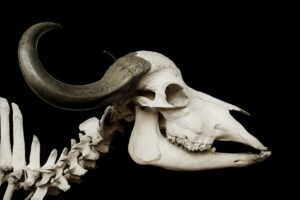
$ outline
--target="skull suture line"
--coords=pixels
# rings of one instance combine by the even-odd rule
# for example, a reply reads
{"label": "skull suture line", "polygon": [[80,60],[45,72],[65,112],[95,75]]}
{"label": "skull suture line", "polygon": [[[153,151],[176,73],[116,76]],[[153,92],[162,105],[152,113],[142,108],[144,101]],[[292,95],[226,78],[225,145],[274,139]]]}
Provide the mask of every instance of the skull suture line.
{"label": "skull suture line", "polygon": [[[159,53],[147,51],[139,51],[120,58],[108,69],[102,79],[92,84],[84,85],[69,85],[55,79],[45,71],[39,59],[36,48],[38,40],[46,31],[61,27],[56,23],[40,23],[31,27],[26,31],[21,39],[19,47],[19,59],[21,70],[26,81],[31,88],[37,95],[50,104],[64,109],[79,110],[90,109],[109,104],[101,119],[91,118],[80,125],[79,143],[72,139],[70,151],[64,149],[59,159],[56,159],[57,155],[56,149],[52,151],[46,164],[41,167],[39,155],[40,151],[40,145],[37,136],[33,139],[29,163],[26,167],[24,141],[21,112],[16,104],[12,104],[13,112],[13,151],[11,152],[9,137],[9,106],[6,100],[0,98],[1,137],[0,150],[0,185],[4,179],[9,182],[4,199],[11,199],[13,191],[20,188],[27,190],[32,190],[32,199],[43,199],[47,192],[57,194],[59,190],[65,191],[69,189],[68,181],[78,182],[79,178],[85,174],[89,168],[95,168],[95,161],[104,153],[108,152],[110,143],[114,134],[123,128],[124,123],[135,120],[128,147],[129,153],[133,160],[139,164],[145,164],[157,166],[173,170],[200,170],[230,167],[242,167],[262,161],[270,156],[271,152],[258,140],[246,131],[244,127],[231,116],[229,111],[234,110],[248,114],[239,108],[191,88],[184,83],[180,71],[171,60]],[[238,142],[252,147],[262,152],[260,154],[250,153],[228,153],[218,152],[214,146],[215,140]],[[21,162],[16,162],[16,157],[20,158]]]}

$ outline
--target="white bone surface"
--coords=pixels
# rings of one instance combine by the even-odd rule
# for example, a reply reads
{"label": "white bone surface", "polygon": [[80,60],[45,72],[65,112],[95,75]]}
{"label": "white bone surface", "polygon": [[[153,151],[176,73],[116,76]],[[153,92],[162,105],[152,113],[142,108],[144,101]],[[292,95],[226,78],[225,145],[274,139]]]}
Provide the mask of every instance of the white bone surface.
{"label": "white bone surface", "polygon": [[[137,89],[143,93],[133,98],[137,108],[135,112],[136,118],[135,123],[130,140],[128,149],[133,160],[140,164],[148,164],[176,170],[200,170],[221,168],[228,167],[237,167],[246,166],[261,161],[270,156],[270,153],[267,149],[258,139],[247,132],[245,128],[230,115],[229,110],[235,110],[248,114],[238,107],[222,101],[201,92],[196,91],[185,84],[181,75],[180,71],[171,60],[159,53],[146,51],[141,51],[136,54],[151,63],[151,70],[139,81]],[[215,140],[239,142],[252,147],[261,151],[261,154],[239,153],[223,153],[219,152],[212,146]]]}
{"label": "white bone surface", "polygon": [[[74,139],[71,140],[71,148],[69,152],[65,147],[57,161],[57,150],[52,150],[45,164],[41,168],[40,157],[40,152],[41,148],[39,140],[36,136],[33,136],[28,165],[26,164],[25,151],[25,144],[23,128],[23,118],[20,110],[17,104],[12,103],[13,141],[13,149],[11,149],[10,138],[10,122],[9,118],[10,112],[10,108],[6,99],[0,97],[0,119],[1,123],[0,162],[0,184],[4,181],[8,182],[7,188],[3,198],[4,200],[8,200],[12,199],[14,191],[18,189],[33,190],[26,199],[37,200],[42,200],[47,193],[51,192],[55,195],[62,191],[67,191],[70,187],[69,182],[78,182],[83,175],[90,169],[96,167],[96,160],[99,159],[101,153],[107,153],[108,147],[104,150],[100,147],[101,152],[97,150],[103,141],[106,147],[110,143],[113,132],[119,129],[119,123],[114,123],[113,128],[99,127],[104,125],[104,119],[110,114],[111,107],[108,107],[101,120],[94,118],[89,119],[79,126],[82,133],[79,134],[79,143]],[[107,138],[103,137],[102,135],[106,136]]]}
{"label": "white bone surface", "polygon": [[9,123],[9,119],[10,109],[8,103],[6,99],[0,98],[0,113],[1,123],[0,128],[1,133],[0,152],[0,167],[3,171],[7,171],[10,170],[11,166],[11,149],[10,138],[9,133],[10,135]]}
{"label": "white bone surface", "polygon": [[[16,189],[33,190],[26,199],[39,200],[43,199],[48,192],[55,196],[61,191],[67,191],[71,187],[69,182],[79,182],[81,177],[89,170],[96,167],[96,162],[103,154],[108,152],[112,139],[116,132],[122,132],[124,123],[135,120],[128,147],[129,154],[136,163],[144,165],[152,165],[173,170],[202,170],[229,167],[241,167],[260,162],[269,157],[271,153],[258,139],[247,132],[245,128],[230,115],[229,111],[234,110],[249,114],[238,107],[222,101],[191,88],[185,84],[180,71],[171,60],[159,53],[147,51],[139,51],[136,55],[151,63],[151,69],[139,82],[137,88],[141,93],[131,98],[123,99],[106,108],[100,120],[95,117],[89,119],[79,125],[79,142],[72,138],[70,151],[65,147],[57,160],[57,150],[52,150],[45,164],[41,168],[40,157],[40,143],[37,137],[33,135],[28,166],[26,162],[25,153],[25,144],[23,126],[23,117],[17,104],[12,103],[13,147],[11,151],[10,136],[10,107],[6,99],[0,98],[0,182],[0,186],[4,181],[9,182],[3,200],[11,200]],[[223,153],[217,151],[213,146],[215,140],[239,142],[260,150],[261,154],[247,153]]]}

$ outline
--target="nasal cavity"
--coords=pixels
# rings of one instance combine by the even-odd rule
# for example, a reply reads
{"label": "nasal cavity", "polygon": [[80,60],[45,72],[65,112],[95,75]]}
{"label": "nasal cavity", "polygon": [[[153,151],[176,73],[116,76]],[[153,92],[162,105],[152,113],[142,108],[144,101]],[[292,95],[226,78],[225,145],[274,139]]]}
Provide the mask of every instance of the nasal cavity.
{"label": "nasal cavity", "polygon": [[167,86],[165,91],[166,97],[166,101],[170,104],[176,107],[185,107],[188,103],[188,98],[183,89],[180,85],[176,84],[171,84]]}

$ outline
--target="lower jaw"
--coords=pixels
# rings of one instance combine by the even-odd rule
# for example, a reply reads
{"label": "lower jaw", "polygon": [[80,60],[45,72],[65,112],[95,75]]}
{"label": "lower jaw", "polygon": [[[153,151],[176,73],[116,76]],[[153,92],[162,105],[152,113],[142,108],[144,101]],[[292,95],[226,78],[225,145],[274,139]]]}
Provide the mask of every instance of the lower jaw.
{"label": "lower jaw", "polygon": [[242,167],[257,163],[263,161],[271,155],[271,151],[263,151],[259,154],[247,153],[233,153],[211,152],[204,152],[206,153],[198,152],[190,152],[175,145],[170,143],[167,139],[161,136],[159,140],[159,145],[158,145],[161,155],[160,159],[156,160],[149,164],[162,167],[167,169],[174,170],[190,171],[201,170],[206,170],[223,168],[234,167]]}

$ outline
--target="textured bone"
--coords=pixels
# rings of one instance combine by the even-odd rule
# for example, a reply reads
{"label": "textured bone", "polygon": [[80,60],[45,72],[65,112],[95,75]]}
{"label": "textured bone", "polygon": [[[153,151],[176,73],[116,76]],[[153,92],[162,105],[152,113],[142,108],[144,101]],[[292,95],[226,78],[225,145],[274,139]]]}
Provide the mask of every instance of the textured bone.
{"label": "textured bone", "polygon": [[80,152],[77,150],[71,150],[65,158],[63,158],[63,161],[67,163],[69,166],[69,168],[65,169],[64,173],[68,173],[73,174],[79,176],[83,176],[87,171],[87,170],[83,168],[83,167],[79,165],[78,160],[78,156],[79,158]]}
{"label": "textured bone", "polygon": [[[149,112],[142,112],[140,108],[136,106],[136,119],[135,123],[130,139],[128,149],[131,156],[137,163],[142,164],[147,164],[155,161],[160,159],[161,155],[159,147],[159,135],[159,131],[158,120],[157,115],[153,115]],[[143,123],[146,121],[148,123]]]}
{"label": "textured bone", "polygon": [[48,190],[47,182],[48,184],[50,180],[54,175],[55,177],[55,171],[51,168],[55,163],[57,156],[57,150],[55,149],[53,150],[52,150],[46,162],[42,168],[39,171],[41,175],[41,176],[40,180],[36,182],[37,189],[38,191],[40,187],[41,188],[38,196],[42,196],[44,190],[48,191],[46,190]]}
{"label": "textured bone", "polygon": [[91,143],[91,141],[90,137],[85,135],[80,138],[80,142],[74,145],[72,149],[79,150],[81,153],[80,159],[87,160],[98,160],[100,155],[97,151],[93,150],[90,143]]}
{"label": "textured bone", "polygon": [[34,193],[34,194],[31,198],[31,200],[42,200],[45,196],[47,194],[48,188],[46,187],[38,187]]}
{"label": "textured bone", "polygon": [[12,164],[14,168],[14,170],[18,170],[23,168],[26,166],[25,153],[25,144],[23,126],[23,120],[21,112],[17,104],[12,103],[13,115],[13,147],[12,160]]}
{"label": "textured bone", "polygon": [[18,183],[21,178],[22,178],[24,171],[22,170],[16,170],[18,171],[14,171],[8,175],[7,176],[7,182],[8,182],[7,186],[4,196],[4,198],[2,199],[6,200],[10,200],[12,197],[13,193],[15,190],[20,188],[20,185]]}
{"label": "textured bone", "polygon": [[140,91],[133,101],[138,105],[136,109],[136,119],[128,147],[131,156],[138,164],[148,164],[176,170],[199,170],[231,167],[244,166],[258,162],[270,156],[270,152],[263,152],[259,155],[253,154],[238,153],[234,154],[217,152],[213,145],[214,140],[234,141],[245,144],[262,151],[268,150],[259,140],[247,132],[244,127],[233,118],[228,111],[235,110],[248,114],[248,113],[235,106],[217,99],[201,92],[196,91],[185,84],[182,78],[180,71],[172,61],[166,57],[158,53],[145,51],[141,51],[136,54],[151,63],[151,69],[141,80],[136,88]]}
{"label": "textured bone", "polygon": [[3,200],[11,200],[14,192],[16,189],[16,183],[15,185],[14,181],[8,180],[8,183],[7,188],[4,195]]}
{"label": "textured bone", "polygon": [[[136,124],[134,128],[129,144],[129,152],[134,161],[140,164],[146,164],[158,166],[173,170],[199,170],[214,169],[228,167],[241,167],[256,163],[264,160],[270,156],[270,152],[263,152],[259,155],[246,153],[236,153],[236,154],[208,152],[204,153],[191,153],[169,142],[163,137],[158,129],[145,129],[140,124]],[[141,119],[147,120],[148,123],[152,124],[158,120],[158,112],[155,111],[151,112],[145,112],[137,107],[136,111],[136,115]],[[146,146],[142,146],[150,138],[154,138],[157,143],[153,142],[154,143],[149,142]],[[156,152],[157,157],[153,157],[149,152]],[[135,123],[141,123],[138,119]],[[157,127],[156,123],[154,126]]]}
{"label": "textured bone", "polygon": [[94,118],[91,118],[82,123],[81,123],[79,127],[80,131],[84,132],[86,135],[91,137],[93,141],[97,140],[101,140],[103,139],[101,135],[99,133],[99,119],[96,118],[96,117],[92,117]]}
{"label": "textured bone", "polygon": [[41,175],[41,179],[40,180],[36,182],[36,186],[39,187],[46,185],[55,174],[56,173],[52,170],[48,170],[43,169],[39,170],[39,171]]}
{"label": "textured bone", "polygon": [[40,168],[40,143],[38,138],[34,135],[33,138],[31,148],[30,157],[30,161],[28,167],[34,169]]}
{"label": "textured bone", "polygon": [[[67,191],[70,187],[69,182],[80,182],[81,177],[86,173],[88,169],[96,167],[96,161],[104,150],[98,151],[101,142],[106,141],[101,145],[109,145],[114,131],[120,130],[121,123],[111,121],[111,123],[106,128],[105,120],[110,116],[112,108],[108,107],[101,120],[94,118],[88,120],[80,126],[82,133],[79,134],[79,143],[74,139],[71,140],[71,150],[64,148],[57,162],[57,150],[52,150],[45,164],[41,168],[40,161],[40,143],[37,137],[33,136],[28,166],[26,165],[25,154],[25,146],[22,115],[17,104],[12,104],[13,112],[13,153],[11,153],[10,145],[9,120],[9,105],[6,99],[0,98],[1,142],[1,154],[0,176],[1,180],[6,180],[8,184],[4,197],[5,200],[10,200],[15,190],[19,189],[30,190],[32,191],[26,199],[42,200],[46,194],[56,195],[61,191]],[[107,146],[106,152],[109,150]]]}
{"label": "textured bone", "polygon": [[[0,123],[1,121],[0,128],[1,137],[0,148],[0,169],[5,172],[11,170],[11,147],[9,133],[10,135],[9,124],[9,119],[10,109],[8,103],[6,99],[0,98]],[[1,184],[1,179],[0,182]]]}
{"label": "textured bone", "polygon": [[[16,144],[14,144],[13,151],[13,155],[12,152],[10,143],[9,120],[9,111],[10,111],[8,103],[6,99],[0,98],[0,112],[1,130],[0,165],[0,184],[1,186],[3,175],[7,179],[8,185],[3,199],[8,200],[12,198],[13,193],[16,189],[20,188],[19,181],[23,176],[25,172],[20,169],[26,165],[25,160],[24,138],[21,126],[22,126],[22,116],[18,108],[15,104],[12,105],[13,109],[13,122],[17,123],[13,127],[13,131],[16,131],[16,133],[13,133],[17,138],[13,140]],[[9,171],[13,169],[12,173]]]}
{"label": "textured bone", "polygon": [[34,135],[33,137],[30,154],[30,161],[25,170],[26,172],[26,178],[24,182],[22,183],[21,183],[24,188],[28,189],[32,187],[36,182],[40,175],[39,168],[40,170],[40,143],[37,137]]}
{"label": "textured bone", "polygon": [[115,115],[120,111],[111,106],[110,106],[105,109],[104,114],[103,114],[99,123],[99,127],[98,129],[100,134],[103,138],[103,140],[99,141],[98,139],[93,142],[92,143],[95,150],[101,153],[106,153],[109,151],[109,147],[114,134],[114,133],[119,132],[122,128],[123,130],[123,123],[119,122],[120,118]]}
{"label": "textured bone", "polygon": [[51,183],[51,187],[57,188],[60,190],[64,191],[64,192],[68,190],[70,187],[66,178],[65,176],[64,178],[63,172],[66,166],[67,166],[65,162],[63,160],[68,154],[68,149],[66,148],[64,148],[57,162],[53,167],[56,172],[55,174],[56,174],[54,178],[52,179],[50,183]]}
{"label": "textured bone", "polygon": [[51,167],[51,166],[55,164],[57,157],[57,150],[55,149],[53,149],[50,154],[46,162],[42,168],[42,169],[46,169]]}

